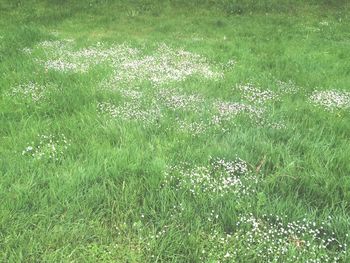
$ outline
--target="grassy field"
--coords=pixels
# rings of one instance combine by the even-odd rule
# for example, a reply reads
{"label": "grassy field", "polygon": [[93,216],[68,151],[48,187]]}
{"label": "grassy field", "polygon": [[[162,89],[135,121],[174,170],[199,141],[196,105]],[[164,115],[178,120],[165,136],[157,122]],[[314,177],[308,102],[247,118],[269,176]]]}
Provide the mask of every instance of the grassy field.
{"label": "grassy field", "polygon": [[350,178],[350,8],[346,1],[228,1],[120,1],[10,1],[0,0],[0,262],[350,262]]}

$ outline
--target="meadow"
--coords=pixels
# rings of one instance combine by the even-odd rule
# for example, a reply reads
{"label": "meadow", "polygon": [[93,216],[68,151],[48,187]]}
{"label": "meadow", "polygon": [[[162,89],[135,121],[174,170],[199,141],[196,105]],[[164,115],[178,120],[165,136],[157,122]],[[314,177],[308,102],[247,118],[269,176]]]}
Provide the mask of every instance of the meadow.
{"label": "meadow", "polygon": [[172,1],[52,0],[0,0],[0,262],[323,262],[350,262],[350,103],[350,5],[347,1],[237,0]]}

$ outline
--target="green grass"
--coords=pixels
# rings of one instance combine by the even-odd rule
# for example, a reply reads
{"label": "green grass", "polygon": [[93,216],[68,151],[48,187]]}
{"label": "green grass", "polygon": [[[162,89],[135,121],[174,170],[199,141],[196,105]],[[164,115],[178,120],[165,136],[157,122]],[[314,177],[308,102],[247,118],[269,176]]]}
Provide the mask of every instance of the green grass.
{"label": "green grass", "polygon": [[[218,262],[316,262],[314,256],[332,259],[338,256],[340,262],[350,262],[350,250],[338,244],[350,244],[350,146],[349,142],[350,120],[349,108],[330,110],[311,104],[309,98],[317,90],[334,90],[350,92],[350,8],[346,1],[208,1],[122,1],[10,1],[0,0],[0,262]],[[136,72],[137,79],[114,85],[115,89],[102,89],[103,84],[114,74],[111,62],[87,58],[88,71],[83,72],[71,70],[63,72],[45,68],[45,62],[57,58],[56,52],[75,52],[98,44],[99,51],[121,44],[140,50],[137,58],[147,55],[156,57],[158,46],[162,43],[174,50],[182,49],[203,56],[212,71],[222,73],[222,77],[211,79],[198,72],[182,80],[156,85],[145,75]],[[245,161],[249,171],[243,176],[255,176],[259,183],[247,182],[250,194],[204,192],[200,184],[195,195],[190,191],[194,185],[185,179],[200,166],[207,167],[214,179],[221,174],[209,164],[215,158],[234,161],[237,156]],[[255,242],[250,242],[248,237],[254,228],[252,222],[236,224],[251,215],[257,218],[262,231],[272,228],[280,233],[281,229],[266,219],[274,221],[279,215],[285,225],[294,221],[315,222],[317,230],[322,227],[320,239],[335,237],[326,248],[318,248],[320,241],[309,236],[285,235],[282,243],[267,241],[253,231]],[[145,121],[125,120],[120,112],[114,118],[98,109],[98,104],[107,102],[120,107],[128,100],[147,110],[156,102],[163,114],[150,121],[148,114]],[[266,109],[259,124],[245,112],[216,126],[211,124],[212,117],[218,113],[215,102],[237,102]],[[194,106],[198,110],[167,107],[160,97],[165,88],[185,98],[196,93],[202,100]],[[235,87],[247,83],[278,94],[281,99],[264,102],[263,106],[251,101]],[[50,159],[51,148],[45,148],[41,159],[22,153],[28,146],[40,146],[40,135],[52,135],[59,141],[56,147],[63,152],[54,160]],[[14,88],[31,82],[43,90],[43,99],[37,101],[20,93],[14,93]],[[206,130],[195,135],[179,128],[179,120],[189,123],[205,123]],[[279,92],[278,81],[290,82],[298,89],[293,95]],[[73,39],[65,44],[62,51],[40,46],[43,41],[62,41]],[[126,89],[143,92],[143,98],[135,100],[125,98],[121,92]],[[269,245],[288,249],[285,255],[269,254]],[[275,122],[284,122],[282,130],[271,127]],[[315,249],[315,254],[305,245],[309,240]],[[182,180],[181,163],[188,167]],[[70,144],[65,150],[62,133]],[[147,67],[140,73],[151,74]],[[236,62],[230,67],[229,60]]]}

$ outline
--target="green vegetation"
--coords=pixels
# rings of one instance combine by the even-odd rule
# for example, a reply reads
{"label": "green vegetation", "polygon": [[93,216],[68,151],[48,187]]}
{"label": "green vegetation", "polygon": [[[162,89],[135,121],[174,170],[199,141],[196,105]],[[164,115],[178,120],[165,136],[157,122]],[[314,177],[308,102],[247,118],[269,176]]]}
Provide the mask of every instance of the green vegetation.
{"label": "green vegetation", "polygon": [[10,1],[0,0],[0,262],[349,262],[350,222],[350,7],[347,1],[255,1],[251,0],[193,1],[111,1],[105,0],[77,1]]}

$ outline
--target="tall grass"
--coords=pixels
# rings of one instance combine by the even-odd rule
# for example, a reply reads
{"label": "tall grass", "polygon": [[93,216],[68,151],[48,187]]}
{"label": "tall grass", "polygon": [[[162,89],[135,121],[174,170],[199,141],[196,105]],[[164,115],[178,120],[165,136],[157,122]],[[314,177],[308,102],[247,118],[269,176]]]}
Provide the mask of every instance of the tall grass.
{"label": "tall grass", "polygon": [[[306,262],[322,256],[324,261],[340,257],[339,262],[349,262],[349,248],[340,247],[349,242],[350,183],[349,108],[326,109],[322,103],[309,99],[319,91],[334,91],[340,101],[349,91],[349,53],[350,26],[348,3],[344,1],[146,1],[113,1],[109,0],[81,1],[2,1],[0,7],[0,262],[213,262],[219,260],[230,262],[261,262],[274,260],[284,262]],[[154,117],[152,122],[142,122],[142,113],[128,117],[136,106],[143,110],[160,108],[162,115]],[[174,71],[177,64],[198,70],[182,80],[157,84],[157,80],[171,80],[174,72],[185,74],[183,70]],[[49,67],[75,64],[89,66],[86,71],[73,70],[54,70]],[[259,98],[266,94],[262,105],[243,91],[250,88]],[[139,50],[133,59],[124,55],[125,47]],[[231,167],[240,158],[240,165],[249,169],[246,173]],[[239,183],[223,191],[225,178]],[[102,105],[113,105],[114,115],[98,108]],[[226,112],[238,110],[236,118],[226,120]],[[124,84],[109,79],[121,72]],[[255,110],[264,107],[263,119],[257,119]],[[222,77],[210,78],[207,72],[222,73]],[[323,239],[331,240],[325,248],[318,246]],[[124,69],[126,59],[135,67]],[[92,57],[78,56],[82,50]],[[290,93],[283,93],[283,87],[291,88]],[[286,255],[277,254],[287,247]],[[223,122],[216,126],[211,124],[218,120]],[[284,235],[281,228],[292,231]],[[184,55],[173,58],[177,51]],[[113,48],[123,50],[114,54]],[[261,232],[252,232],[257,226]],[[312,238],[316,230],[318,239]]]}

